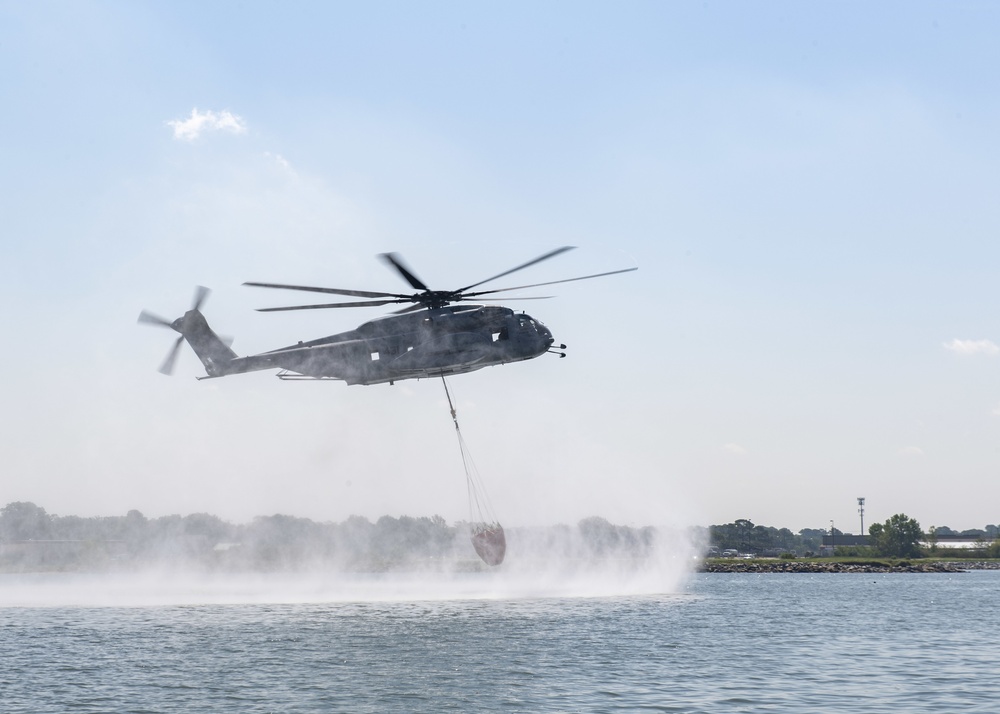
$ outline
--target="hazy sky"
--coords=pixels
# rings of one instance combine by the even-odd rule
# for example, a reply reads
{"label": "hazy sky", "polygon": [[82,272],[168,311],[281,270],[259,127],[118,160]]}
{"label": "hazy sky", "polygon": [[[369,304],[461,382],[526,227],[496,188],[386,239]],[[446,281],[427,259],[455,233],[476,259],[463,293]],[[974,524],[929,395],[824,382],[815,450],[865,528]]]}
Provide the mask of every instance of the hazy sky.
{"label": "hazy sky", "polygon": [[119,515],[134,507],[149,516],[207,511],[235,521],[278,512],[324,520],[356,514],[467,517],[464,473],[439,380],[352,388],[340,383],[283,383],[271,371],[200,382],[201,364],[185,349],[172,379],[156,373],[175,334],[135,324],[142,308],[173,319],[189,308],[196,284],[213,288],[203,312],[241,355],[348,330],[384,309],[263,315],[253,309],[300,298],[241,286],[247,279],[399,292],[408,287],[374,255],[398,250],[430,287],[445,289],[473,283],[563,244],[580,249],[518,274],[515,285],[639,265],[639,272],[548,288],[558,299],[510,304],[543,320],[570,355],[487,369],[451,380],[465,436],[502,522],[512,525],[570,522],[592,514],[632,525],[721,523],[744,517],[768,526],[859,528],[856,497],[867,497],[867,524],[902,511],[923,524],[970,528],[1000,521],[1000,173],[1000,8],[995,3],[841,2],[408,3],[82,2],[0,2],[0,165],[2,374],[0,504],[28,499],[57,514]]}

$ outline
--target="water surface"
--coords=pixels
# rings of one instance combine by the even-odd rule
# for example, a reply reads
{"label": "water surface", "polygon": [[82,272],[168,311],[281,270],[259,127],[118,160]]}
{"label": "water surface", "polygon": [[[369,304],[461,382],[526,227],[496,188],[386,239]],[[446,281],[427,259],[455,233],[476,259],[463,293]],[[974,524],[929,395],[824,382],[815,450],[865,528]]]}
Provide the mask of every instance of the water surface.
{"label": "water surface", "polygon": [[[953,574],[694,575],[666,593],[568,596],[564,589],[499,588],[496,580],[377,579],[337,585],[327,578],[244,580],[228,583],[179,583],[156,596],[156,581],[109,587],[109,605],[101,605],[97,594],[79,595],[98,581],[69,576],[0,576],[0,710],[7,712],[438,712],[995,712],[1000,701],[1000,679],[995,666],[1000,571]],[[43,607],[23,602],[32,594]]]}

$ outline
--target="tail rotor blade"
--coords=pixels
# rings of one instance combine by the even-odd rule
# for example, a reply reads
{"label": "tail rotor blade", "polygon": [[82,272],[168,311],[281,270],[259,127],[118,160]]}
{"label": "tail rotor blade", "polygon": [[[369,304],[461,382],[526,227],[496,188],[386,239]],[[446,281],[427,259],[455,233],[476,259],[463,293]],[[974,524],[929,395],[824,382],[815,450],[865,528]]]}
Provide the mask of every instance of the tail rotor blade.
{"label": "tail rotor blade", "polygon": [[172,327],[172,322],[145,310],[143,309],[138,318],[138,323],[150,324],[168,327]]}
{"label": "tail rotor blade", "polygon": [[192,310],[200,310],[201,306],[210,293],[210,289],[203,286],[197,286]]}
{"label": "tail rotor blade", "polygon": [[[148,311],[142,310],[138,318],[139,324],[149,324],[169,328],[181,334],[174,342],[159,370],[162,374],[171,375],[174,369],[177,358],[185,338],[184,332],[189,322],[187,314],[173,321],[168,320]],[[210,293],[208,288],[201,286],[197,286],[195,292],[191,311],[199,311]]]}
{"label": "tail rotor blade", "polygon": [[183,334],[175,341],[163,364],[162,365],[159,370],[163,374],[168,376],[172,375],[177,357],[183,341]]}

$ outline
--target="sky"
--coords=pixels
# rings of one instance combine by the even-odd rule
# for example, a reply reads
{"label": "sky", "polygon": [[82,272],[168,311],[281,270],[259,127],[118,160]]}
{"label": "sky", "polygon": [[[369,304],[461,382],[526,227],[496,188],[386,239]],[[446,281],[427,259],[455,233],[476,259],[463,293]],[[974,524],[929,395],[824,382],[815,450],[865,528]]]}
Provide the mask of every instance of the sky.
{"label": "sky", "polygon": [[743,518],[774,527],[860,530],[857,497],[866,497],[865,526],[903,512],[927,527],[977,528],[1000,521],[1000,304],[997,293],[1000,163],[1000,6],[984,2],[721,2],[527,3],[1,2],[0,10],[0,217],[0,324],[6,349],[0,350],[0,503],[32,501],[54,514],[91,516],[209,512],[238,523],[273,512],[337,522],[351,515],[468,517],[464,475],[442,385],[433,379],[374,386],[279,381],[271,371],[200,382],[201,363],[185,348],[171,379],[157,373],[175,334],[135,323],[143,308],[172,319],[189,308],[197,285],[213,289],[202,312],[241,356],[348,330],[383,309],[260,314],[255,308],[294,303],[295,296],[241,286],[245,280],[397,292],[408,287],[375,256],[397,250],[431,288],[467,286],[564,244],[578,249],[512,276],[516,285],[639,266],[633,273],[555,286],[552,300],[508,304],[545,322],[570,355],[490,368],[450,380],[463,432],[500,521],[511,526],[571,523],[593,514],[626,525],[708,525]]}

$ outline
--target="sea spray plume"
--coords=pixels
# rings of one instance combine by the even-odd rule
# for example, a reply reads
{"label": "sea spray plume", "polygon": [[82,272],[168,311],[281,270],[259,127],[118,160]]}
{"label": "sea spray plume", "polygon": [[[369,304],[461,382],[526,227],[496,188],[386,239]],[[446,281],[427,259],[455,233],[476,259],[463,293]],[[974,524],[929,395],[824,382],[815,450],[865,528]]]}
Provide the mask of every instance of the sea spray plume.
{"label": "sea spray plume", "polygon": [[649,526],[638,528],[615,525],[600,517],[590,517],[582,520],[575,526],[508,529],[510,563],[504,567],[505,575],[532,581],[537,593],[585,596],[675,592],[694,569],[703,547],[697,532],[693,529]]}
{"label": "sea spray plume", "polygon": [[[574,526],[526,527],[510,529],[510,557],[501,568],[489,569],[477,557],[468,538],[469,523],[448,524],[441,518],[383,516],[374,523],[356,515],[341,523],[325,523],[279,514],[235,525],[205,513],[147,518],[136,510],[123,517],[84,518],[52,516],[33,504],[12,504],[0,512],[0,531],[27,539],[5,542],[0,553],[0,567],[4,572],[75,571],[95,587],[91,600],[101,603],[100,592],[120,591],[123,600],[142,599],[141,593],[157,592],[158,602],[188,602],[202,596],[231,601],[283,601],[299,598],[330,600],[378,598],[382,599],[563,597],[675,592],[693,567],[700,546],[689,529],[619,526],[599,517],[586,518]],[[44,533],[50,540],[30,540]],[[51,548],[59,539],[58,554]]]}

